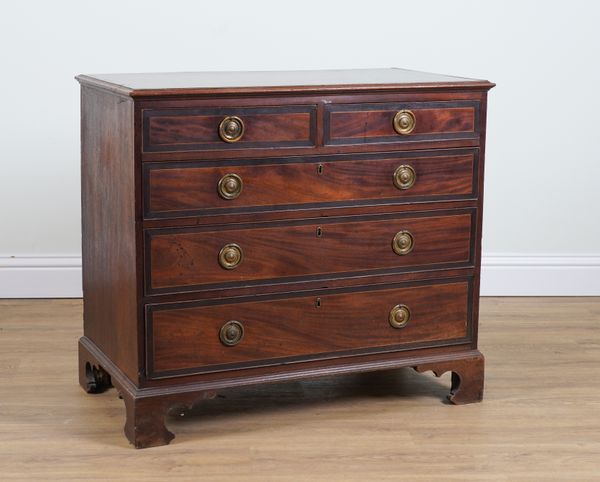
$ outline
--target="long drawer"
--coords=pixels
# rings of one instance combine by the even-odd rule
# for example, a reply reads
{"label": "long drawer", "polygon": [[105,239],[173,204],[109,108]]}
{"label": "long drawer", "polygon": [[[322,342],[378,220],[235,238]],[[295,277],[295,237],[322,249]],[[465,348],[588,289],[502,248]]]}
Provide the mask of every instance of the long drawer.
{"label": "long drawer", "polygon": [[214,212],[257,211],[264,209],[274,210],[307,206],[321,206],[335,204],[362,204],[376,202],[403,203],[417,200],[431,201],[472,198],[477,195],[478,149],[465,149],[450,151],[428,151],[410,154],[404,153],[271,159],[212,164],[207,161],[176,163],[144,163],[145,187],[144,208],[145,218],[165,218]]}
{"label": "long drawer", "polygon": [[380,215],[359,217],[325,218],[244,225],[225,225],[217,227],[152,229],[145,232],[146,294],[155,294],[196,290],[211,285],[254,284],[291,281],[307,277],[350,276],[372,271],[379,272],[472,264],[475,217],[474,208],[444,212],[436,211],[421,213]]}
{"label": "long drawer", "polygon": [[154,378],[267,365],[338,356],[466,343],[471,337],[471,281],[466,279],[459,281],[414,285],[399,285],[373,288],[365,287],[357,291],[333,290],[318,292],[308,295],[253,301],[224,300],[217,302],[148,305],[146,309],[148,376]]}

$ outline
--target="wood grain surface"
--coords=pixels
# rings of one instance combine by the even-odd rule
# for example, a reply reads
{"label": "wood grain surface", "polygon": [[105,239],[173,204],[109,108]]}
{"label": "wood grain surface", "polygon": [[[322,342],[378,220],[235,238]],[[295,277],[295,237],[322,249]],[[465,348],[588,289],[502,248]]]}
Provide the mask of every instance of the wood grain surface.
{"label": "wood grain surface", "polygon": [[[450,102],[430,103],[422,102],[406,103],[340,104],[331,104],[325,107],[324,116],[324,132],[325,144],[405,143],[420,140],[440,140],[456,138],[471,139],[479,137],[478,126],[480,106],[478,102],[460,101],[448,101]],[[395,132],[393,125],[393,120],[396,113],[407,108],[414,114],[415,120],[414,130],[408,134],[402,135]]]}
{"label": "wood grain surface", "polygon": [[[163,151],[178,151],[223,149],[228,150],[268,147],[310,146],[315,143],[316,119],[316,105],[308,106],[295,106],[255,107],[239,107],[192,109],[194,108],[165,110],[158,109],[142,110],[144,139],[143,148],[144,152]],[[239,116],[245,127],[241,140],[229,144],[219,137],[219,124],[227,116]]]}
{"label": "wood grain surface", "polygon": [[[422,265],[432,266],[443,263],[470,264],[473,221],[473,212],[457,212],[445,216],[428,214],[420,217],[380,217],[376,220],[346,221],[339,219],[310,220],[297,223],[279,223],[274,226],[267,224],[242,229],[235,226],[225,226],[212,230],[189,229],[183,230],[155,230],[147,232],[146,243],[148,278],[147,293],[175,291],[218,283],[235,283],[283,278],[321,275],[329,273],[348,273],[380,269],[407,268]],[[232,243],[239,245],[243,252],[243,260],[239,266],[230,270],[224,269],[219,265],[218,256],[222,247]],[[402,230],[410,231],[414,239],[414,249],[406,255],[397,255],[392,248],[393,237]]]}
{"label": "wood grain surface", "polygon": [[[324,292],[308,296],[239,303],[223,303],[201,306],[173,308],[168,305],[155,305],[149,314],[149,338],[148,342],[150,373],[163,374],[177,372],[210,371],[210,367],[216,365],[222,369],[233,364],[262,365],[284,363],[286,358],[304,356],[323,358],[344,352],[377,351],[409,348],[417,345],[430,346],[466,340],[468,332],[469,282],[459,282],[336,294]],[[219,339],[220,328],[231,319],[243,324],[244,336],[240,343],[234,346],[224,346]],[[410,311],[410,319],[404,328],[392,328],[388,321],[390,310],[398,304],[406,305]]]}
{"label": "wood grain surface", "polygon": [[[152,165],[145,163],[147,193],[145,199],[145,218],[159,217],[163,218],[201,213],[206,210],[234,212],[241,209],[247,212],[252,208],[267,207],[271,210],[296,205],[359,202],[382,200],[400,203],[418,200],[427,201],[450,199],[464,199],[477,196],[475,182],[477,151],[464,150],[452,155],[442,155],[431,152],[410,157],[397,154],[374,155],[367,159],[358,155],[335,159],[324,157],[292,159],[268,159],[251,164],[203,167],[204,162],[184,165],[180,163]],[[225,199],[219,195],[217,188],[220,180],[228,174],[236,174],[242,179],[242,191],[237,199]],[[401,166],[410,166],[415,172],[416,180],[413,186],[407,189],[398,189],[394,183],[394,173]]]}
{"label": "wood grain surface", "polygon": [[166,480],[226,482],[237,481],[431,481],[599,481],[600,455],[600,298],[483,298],[481,305],[480,347],[486,355],[486,402],[451,407],[440,402],[450,387],[449,373],[438,380],[430,373],[419,374],[410,369],[342,376],[229,390],[187,412],[173,412],[167,424],[178,436],[169,446],[135,452],[121,434],[126,412],[114,389],[98,395],[86,395],[77,384],[77,339],[81,336],[82,304],[80,300],[1,300],[0,307],[0,477],[1,481],[162,481]]}
{"label": "wood grain surface", "polygon": [[138,316],[139,310],[136,273],[137,250],[136,229],[135,183],[136,179],[134,165],[133,102],[123,100],[99,90],[83,87],[81,108],[82,152],[82,232],[83,290],[85,298],[85,312],[84,321],[85,331],[119,367],[133,380],[137,380],[139,359],[138,346]]}

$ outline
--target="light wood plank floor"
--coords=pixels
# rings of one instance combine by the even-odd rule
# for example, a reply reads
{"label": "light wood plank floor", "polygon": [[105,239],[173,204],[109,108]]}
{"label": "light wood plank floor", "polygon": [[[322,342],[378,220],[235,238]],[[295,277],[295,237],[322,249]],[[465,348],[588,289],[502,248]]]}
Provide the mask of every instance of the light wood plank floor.
{"label": "light wood plank floor", "polygon": [[449,375],[436,379],[409,369],[229,391],[202,405],[196,412],[168,421],[176,437],[170,446],[135,451],[123,437],[124,407],[113,389],[101,395],[86,395],[77,384],[76,342],[81,333],[81,300],[0,300],[0,480],[140,480],[281,481],[494,480],[545,481],[552,480],[585,481],[600,480],[600,298],[486,298],[481,301],[480,347],[487,359],[485,402],[479,404],[452,407],[441,402],[449,387]]}

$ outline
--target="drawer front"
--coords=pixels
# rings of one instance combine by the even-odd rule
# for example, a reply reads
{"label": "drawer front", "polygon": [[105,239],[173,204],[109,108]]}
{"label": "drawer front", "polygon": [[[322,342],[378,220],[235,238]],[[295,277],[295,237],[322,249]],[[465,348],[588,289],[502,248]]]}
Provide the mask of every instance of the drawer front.
{"label": "drawer front", "polygon": [[316,125],[316,105],[291,105],[289,106],[259,107],[200,108],[147,109],[142,110],[143,126],[143,152],[226,150],[278,147],[309,147],[315,145]]}
{"label": "drawer front", "polygon": [[340,218],[265,223],[246,227],[224,226],[216,230],[211,228],[159,229],[146,231],[146,294],[190,291],[211,285],[250,284],[291,281],[305,277],[349,276],[372,270],[382,273],[403,269],[472,264],[472,244],[476,210],[470,209],[445,214],[437,213],[402,215],[388,215]]}
{"label": "drawer front", "polygon": [[163,218],[217,212],[254,211],[266,208],[273,210],[307,204],[312,207],[331,204],[358,204],[379,201],[399,203],[417,200],[437,200],[462,199],[476,196],[477,150],[460,150],[448,154],[432,152],[409,156],[405,153],[327,157],[274,159],[254,161],[254,165],[233,164],[205,167],[206,163],[145,163],[144,170],[146,191],[144,201],[146,218]]}
{"label": "drawer front", "polygon": [[324,128],[324,143],[336,145],[343,144],[402,143],[418,141],[438,141],[456,139],[475,140],[479,139],[479,127],[480,105],[478,101],[455,101],[451,102],[434,102],[351,104],[331,104],[325,107]]}
{"label": "drawer front", "polygon": [[471,293],[470,280],[414,286],[399,285],[366,291],[333,290],[312,295],[262,301],[228,302],[213,304],[150,305],[147,309],[147,337],[148,375],[152,378],[285,363],[304,360],[365,353],[402,350],[468,342],[470,335],[470,305]]}

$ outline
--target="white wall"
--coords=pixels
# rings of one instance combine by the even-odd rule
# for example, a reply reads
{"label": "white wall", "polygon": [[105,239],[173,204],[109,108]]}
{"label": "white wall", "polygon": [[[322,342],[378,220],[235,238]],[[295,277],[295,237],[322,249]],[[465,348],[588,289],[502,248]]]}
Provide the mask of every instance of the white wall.
{"label": "white wall", "polygon": [[2,97],[0,121],[0,296],[67,296],[79,293],[80,220],[79,155],[79,93],[73,76],[79,73],[210,70],[251,70],[382,67],[393,66],[488,79],[499,85],[490,93],[488,131],[484,241],[484,294],[600,294],[600,133],[600,36],[598,3],[582,1],[387,1],[191,1],[167,0],[79,2],[15,0],[3,3],[0,13],[0,58]]}

